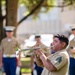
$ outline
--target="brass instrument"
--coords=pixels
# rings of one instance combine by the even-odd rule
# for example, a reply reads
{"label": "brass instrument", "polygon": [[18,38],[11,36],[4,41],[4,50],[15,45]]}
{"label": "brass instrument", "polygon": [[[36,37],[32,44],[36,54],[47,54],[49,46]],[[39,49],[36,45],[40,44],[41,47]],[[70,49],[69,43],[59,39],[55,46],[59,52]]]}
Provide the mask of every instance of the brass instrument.
{"label": "brass instrument", "polygon": [[28,48],[19,50],[18,54],[19,52],[23,52],[24,56],[27,57],[25,56],[30,56],[34,54],[34,50],[45,48],[48,48],[48,51],[43,51],[43,53],[48,53],[50,48],[51,47],[36,47],[32,48]]}
{"label": "brass instrument", "polygon": [[24,56],[30,56],[34,54],[34,50],[36,50],[40,48],[38,47],[36,48],[30,48],[22,49],[21,52],[23,52]]}

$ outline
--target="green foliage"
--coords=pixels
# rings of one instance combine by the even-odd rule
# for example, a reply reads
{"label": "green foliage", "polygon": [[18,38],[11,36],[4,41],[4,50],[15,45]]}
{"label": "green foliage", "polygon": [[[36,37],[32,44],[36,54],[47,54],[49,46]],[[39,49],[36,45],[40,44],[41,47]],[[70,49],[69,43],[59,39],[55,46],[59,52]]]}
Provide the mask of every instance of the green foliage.
{"label": "green foliage", "polygon": [[[26,7],[27,11],[25,11],[30,13],[41,1],[42,0],[19,0],[19,4],[24,5]],[[42,10],[41,11],[42,7],[46,10],[42,12],[47,12],[52,8],[54,7],[45,7],[42,5],[56,5],[56,0],[44,0],[44,1],[38,9],[34,12],[34,17],[33,15],[34,19],[36,15],[37,16]]]}
{"label": "green foliage", "polygon": [[67,4],[71,4],[73,7],[75,4],[75,0],[63,0],[65,5]]}
{"label": "green foliage", "polygon": [[64,5],[70,5],[69,8],[69,10],[74,9],[75,9],[75,0],[62,0],[64,1]]}
{"label": "green foliage", "polygon": [[3,0],[1,2],[2,5],[5,5],[5,2],[7,1]]}
{"label": "green foliage", "polygon": [[21,71],[23,73],[31,73],[31,69],[29,68],[22,68]]}
{"label": "green foliage", "polygon": [[24,73],[30,73],[31,72],[30,63],[30,57],[24,57],[26,58],[21,58],[22,65],[21,72]]}

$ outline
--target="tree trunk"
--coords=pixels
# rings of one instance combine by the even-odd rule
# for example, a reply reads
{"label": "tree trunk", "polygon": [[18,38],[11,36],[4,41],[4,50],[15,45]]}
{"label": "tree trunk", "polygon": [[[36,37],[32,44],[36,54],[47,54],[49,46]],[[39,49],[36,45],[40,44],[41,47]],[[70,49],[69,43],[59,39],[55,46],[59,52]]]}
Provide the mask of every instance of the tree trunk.
{"label": "tree trunk", "polygon": [[2,3],[1,5],[2,1],[1,3],[2,0],[0,0],[0,43],[2,39],[3,39],[4,35],[3,23],[4,16],[2,14]]}
{"label": "tree trunk", "polygon": [[[7,12],[6,20],[7,24],[6,22],[7,26],[15,26],[15,28],[17,28],[17,24],[18,26],[17,21],[17,12],[18,4],[18,0],[7,0],[6,7],[7,7],[6,14]],[[16,29],[15,30],[15,36],[16,34]]]}

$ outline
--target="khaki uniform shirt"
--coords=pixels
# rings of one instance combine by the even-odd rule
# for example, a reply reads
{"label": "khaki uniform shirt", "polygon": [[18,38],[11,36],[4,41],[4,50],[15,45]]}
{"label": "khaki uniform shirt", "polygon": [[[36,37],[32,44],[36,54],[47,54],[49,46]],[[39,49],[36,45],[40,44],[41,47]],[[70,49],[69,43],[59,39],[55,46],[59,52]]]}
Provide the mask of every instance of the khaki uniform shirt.
{"label": "khaki uniform shirt", "polygon": [[50,61],[57,69],[58,70],[54,71],[51,72],[45,68],[44,69],[41,75],[66,75],[68,71],[69,65],[69,57],[68,53],[64,50],[60,51],[59,51],[55,53],[50,55],[48,58]]}
{"label": "khaki uniform shirt", "polygon": [[[67,51],[72,50],[70,49],[75,49],[75,38],[71,40],[68,47]],[[74,57],[75,59],[75,54],[73,53],[72,55],[70,52],[70,57]]]}
{"label": "khaki uniform shirt", "polygon": [[4,38],[1,43],[1,47],[0,50],[3,50],[3,54],[16,54],[16,49],[17,47],[20,48],[20,45],[17,40],[13,37],[12,38],[12,39],[8,41],[8,38]]}

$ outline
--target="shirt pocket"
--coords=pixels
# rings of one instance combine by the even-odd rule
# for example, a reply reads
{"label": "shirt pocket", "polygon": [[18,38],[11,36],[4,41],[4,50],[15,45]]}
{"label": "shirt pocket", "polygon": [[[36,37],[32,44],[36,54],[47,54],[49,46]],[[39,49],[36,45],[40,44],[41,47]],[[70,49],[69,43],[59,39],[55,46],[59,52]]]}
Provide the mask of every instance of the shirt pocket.
{"label": "shirt pocket", "polygon": [[16,43],[14,42],[10,44],[11,49],[12,48],[16,48]]}

